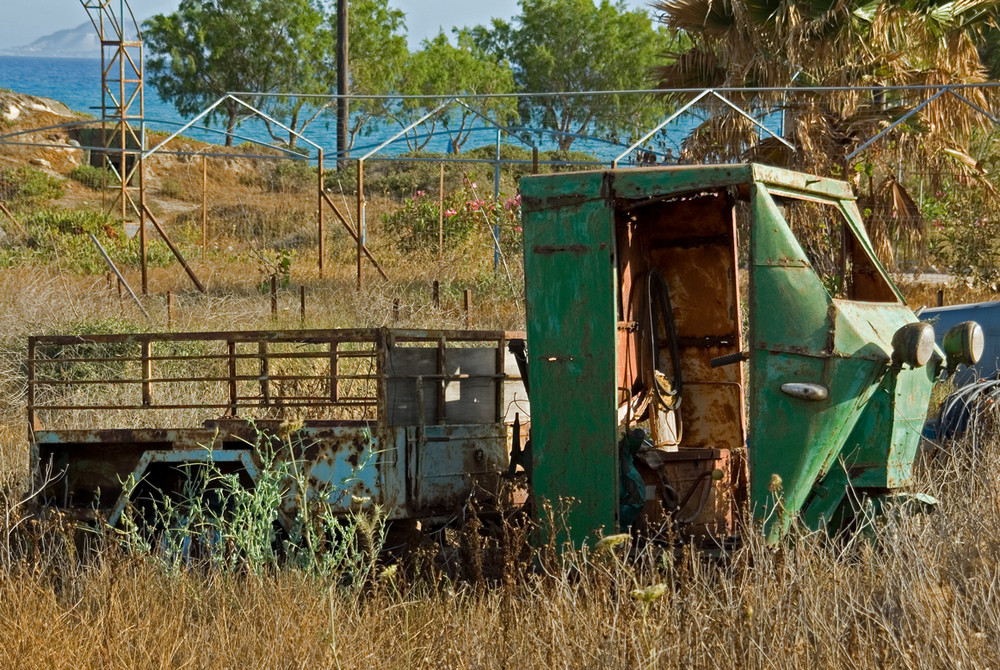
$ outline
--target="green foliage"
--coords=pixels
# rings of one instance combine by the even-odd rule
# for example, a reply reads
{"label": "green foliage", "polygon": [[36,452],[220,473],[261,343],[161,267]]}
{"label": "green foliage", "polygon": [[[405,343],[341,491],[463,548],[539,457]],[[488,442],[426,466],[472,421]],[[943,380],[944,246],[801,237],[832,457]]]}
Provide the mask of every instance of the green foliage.
{"label": "green foliage", "polygon": [[260,268],[263,278],[257,289],[264,294],[270,291],[270,280],[272,276],[277,278],[279,288],[288,288],[291,283],[291,271],[294,252],[286,248],[264,250],[259,255]]}
{"label": "green foliage", "polygon": [[[94,234],[117,266],[139,266],[141,262],[138,236],[128,239],[120,222],[100,211],[88,210],[35,210],[22,223],[28,235],[25,245],[0,248],[0,267],[12,267],[25,262],[56,263],[62,270],[86,274],[105,274],[107,267],[88,234]],[[150,266],[164,267],[173,261],[173,256],[165,244],[156,240],[147,240],[147,260]]]}
{"label": "green foliage", "polygon": [[198,560],[230,574],[246,570],[257,574],[283,565],[315,576],[338,577],[338,583],[356,592],[371,579],[379,554],[385,542],[386,518],[378,511],[341,516],[333,511],[358,471],[371,466],[374,450],[366,450],[368,456],[345,481],[320,484],[309,477],[307,463],[294,455],[303,453],[306,446],[295,426],[285,424],[276,436],[259,433],[254,448],[254,461],[259,464],[257,478],[250,487],[237,472],[224,471],[211,460],[183,465],[179,491],[154,491],[140,497],[135,495],[142,483],[128,480],[125,487],[133,497],[133,504],[122,517],[121,544],[135,554],[151,555],[173,574]]}
{"label": "green foliage", "polygon": [[440,221],[444,244],[450,246],[462,244],[476,229],[489,230],[491,239],[495,225],[499,226],[501,247],[506,253],[519,252],[522,242],[520,195],[508,196],[502,195],[497,203],[484,197],[485,193],[476,182],[466,178],[461,189],[448,195],[445,201],[443,222],[441,222],[438,200],[431,197],[424,191],[419,191],[404,203],[403,208],[382,216],[384,227],[396,238],[397,244],[403,252],[437,249]]}
{"label": "green foliage", "polygon": [[[315,91],[331,44],[330,32],[323,27],[324,14],[319,3],[307,0],[183,0],[173,14],[155,16],[144,23],[143,34],[150,56],[145,64],[149,79],[162,99],[172,102],[181,115],[190,117],[230,91]],[[218,110],[227,120],[227,146],[232,146],[232,134],[238,120],[251,112],[235,101],[227,101]],[[274,104],[288,112],[288,100],[276,100]]]}
{"label": "green foliage", "polygon": [[316,170],[310,166],[308,162],[296,160],[278,161],[268,173],[264,186],[268,190],[272,192],[299,193],[311,190],[316,188],[318,179]]}
{"label": "green foliage", "polygon": [[[518,88],[528,92],[560,92],[629,90],[649,88],[650,70],[662,54],[678,47],[679,41],[664,29],[654,29],[645,10],[628,10],[624,2],[581,0],[521,0],[521,13],[512,24],[495,18],[490,27],[478,26],[470,33],[475,42],[499,61],[511,63]],[[584,133],[592,127],[609,136],[623,135],[651,125],[653,118],[662,115],[662,103],[639,96],[581,96],[564,95],[522,99],[520,110],[522,121],[563,133]],[[561,149],[569,149],[575,139],[568,134],[556,137]]]}
{"label": "green foliage", "polygon": [[[390,6],[388,0],[349,0],[349,12],[350,84],[352,93],[361,95],[386,94],[399,90],[399,80],[409,54],[406,41],[405,16],[403,12]],[[378,125],[369,123],[373,117],[387,115],[387,102],[384,98],[352,101],[351,110],[349,147],[353,147],[358,135],[368,135],[376,131]],[[334,91],[334,81],[327,83]],[[335,24],[335,16],[330,19]]]}
{"label": "green foliage", "polygon": [[1000,290],[1000,218],[996,214],[996,205],[985,200],[981,191],[952,183],[942,183],[939,188],[924,199],[922,211],[929,224],[928,243],[930,259],[939,267],[945,268],[955,275],[966,278],[974,284],[992,287],[994,291]]}
{"label": "green foliage", "polygon": [[111,170],[86,164],[82,164],[73,168],[69,176],[75,180],[90,188],[97,190],[109,187],[118,186],[120,183],[116,174]]}
{"label": "green foliage", "polygon": [[[432,39],[423,41],[421,50],[411,55],[406,65],[401,84],[403,93],[409,95],[494,94],[510,93],[514,91],[514,78],[509,66],[492,58],[476,44],[470,34],[464,31],[458,33],[456,45],[452,45],[443,31]],[[428,143],[435,128],[439,122],[449,135],[453,152],[458,153],[469,138],[471,125],[482,115],[504,125],[510,124],[516,117],[516,106],[513,98],[484,98],[465,101],[468,106],[457,106],[426,121],[429,127],[420,139],[415,132],[406,138],[411,149],[420,150]],[[443,101],[434,97],[426,100],[412,99],[404,101],[398,120],[401,125],[405,125],[438,107]]]}
{"label": "green foliage", "polygon": [[63,193],[63,184],[61,180],[42,171],[27,167],[18,167],[3,170],[0,174],[0,200],[21,206],[36,205],[48,200],[60,198]]}

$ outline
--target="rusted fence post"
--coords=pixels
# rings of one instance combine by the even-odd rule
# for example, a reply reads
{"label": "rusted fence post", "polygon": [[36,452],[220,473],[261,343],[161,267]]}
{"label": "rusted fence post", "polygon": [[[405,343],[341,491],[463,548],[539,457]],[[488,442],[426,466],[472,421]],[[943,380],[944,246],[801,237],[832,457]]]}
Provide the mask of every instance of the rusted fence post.
{"label": "rusted fence post", "polygon": [[465,327],[468,329],[470,326],[470,312],[472,297],[472,293],[471,289],[466,289],[464,292],[464,303],[465,323]]}
{"label": "rusted fence post", "polygon": [[443,255],[443,231],[444,209],[445,194],[444,187],[444,164],[443,161],[440,165],[439,184],[439,219],[438,242],[438,256],[440,260]]}
{"label": "rusted fence post", "polygon": [[35,413],[35,387],[36,383],[35,374],[36,346],[36,341],[34,336],[29,336],[28,340],[27,363],[27,412],[28,428],[30,432],[36,430],[38,425]]}
{"label": "rusted fence post", "polygon": [[944,305],[944,289],[938,289],[937,294],[937,306],[940,307]]}
{"label": "rusted fence post", "polygon": [[168,330],[171,330],[173,326],[174,306],[174,297],[171,291],[167,291],[167,326]]}
{"label": "rusted fence post", "polygon": [[433,305],[435,309],[440,309],[440,288],[438,280],[434,280],[432,284],[432,299]]}
{"label": "rusted fence post", "polygon": [[398,323],[400,312],[400,302],[398,298],[393,298],[393,306],[392,310],[393,316],[393,321]]}
{"label": "rusted fence post", "polygon": [[202,168],[202,260],[206,260],[207,250],[207,155],[203,155]]}
{"label": "rusted fence post", "polygon": [[260,362],[260,386],[262,402],[265,406],[270,406],[269,378],[269,362],[267,352],[267,342],[261,339],[258,343],[258,354]]}
{"label": "rusted fence post", "polygon": [[339,400],[339,342],[334,341],[330,343],[330,401],[336,404]]}
{"label": "rusted fence post", "polygon": [[142,405],[147,407],[151,405],[152,401],[151,378],[152,371],[151,366],[151,355],[150,353],[151,345],[149,340],[145,339],[141,343],[142,393]]}
{"label": "rusted fence post", "polygon": [[304,285],[300,285],[300,320],[304,325],[306,318],[306,289]]}
{"label": "rusted fence post", "polygon": [[359,160],[357,164],[357,218],[356,222],[357,228],[357,290],[360,291],[363,286],[363,276],[362,255],[364,251],[365,243],[364,208],[364,168],[363,161]]}
{"label": "rusted fence post", "polygon": [[237,377],[236,342],[233,340],[227,340],[228,366],[228,377],[229,403],[228,416],[233,417],[237,417],[238,394]]}
{"label": "rusted fence post", "polygon": [[278,310],[277,287],[277,274],[272,274],[270,278],[270,297],[271,313],[272,319],[276,319]]}
{"label": "rusted fence post", "polygon": [[318,210],[318,260],[319,278],[323,280],[325,271],[325,247],[324,214],[324,155],[322,149],[318,149],[318,198],[317,202]]}

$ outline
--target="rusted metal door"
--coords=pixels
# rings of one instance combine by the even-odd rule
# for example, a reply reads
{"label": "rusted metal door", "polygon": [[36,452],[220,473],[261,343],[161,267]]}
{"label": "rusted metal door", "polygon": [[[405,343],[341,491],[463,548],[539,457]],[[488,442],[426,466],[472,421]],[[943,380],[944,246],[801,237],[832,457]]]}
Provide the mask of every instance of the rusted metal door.
{"label": "rusted metal door", "polygon": [[[557,531],[568,529],[574,542],[579,542],[595,528],[614,533],[617,525],[618,485],[615,355],[616,328],[615,271],[612,213],[606,198],[606,186],[603,173],[586,173],[557,179],[523,181],[525,252],[525,272],[535,287],[545,288],[527,292],[529,378],[532,397],[544,399],[532,418],[533,486],[536,504],[567,509],[564,518],[556,514]],[[537,412],[545,412],[544,420],[539,420]]]}

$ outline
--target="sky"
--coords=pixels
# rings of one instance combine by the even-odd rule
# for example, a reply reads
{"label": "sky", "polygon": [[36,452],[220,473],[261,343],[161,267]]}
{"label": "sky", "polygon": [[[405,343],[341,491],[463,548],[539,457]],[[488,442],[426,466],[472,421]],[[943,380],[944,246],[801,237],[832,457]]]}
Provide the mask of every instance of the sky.
{"label": "sky", "polygon": [[[517,0],[491,0],[485,3],[474,0],[390,0],[390,4],[404,11],[407,18],[408,35],[411,46],[416,47],[422,39],[436,34],[441,27],[447,32],[453,26],[469,26],[487,23],[493,17],[508,19],[517,14],[518,8]],[[60,30],[73,28],[87,21],[87,14],[79,0],[1,0],[3,19],[0,23],[0,49],[26,45],[41,37]],[[141,21],[155,14],[170,12],[178,6],[180,0],[131,0],[130,5],[137,19]],[[646,8],[649,0],[625,0],[630,7]]]}

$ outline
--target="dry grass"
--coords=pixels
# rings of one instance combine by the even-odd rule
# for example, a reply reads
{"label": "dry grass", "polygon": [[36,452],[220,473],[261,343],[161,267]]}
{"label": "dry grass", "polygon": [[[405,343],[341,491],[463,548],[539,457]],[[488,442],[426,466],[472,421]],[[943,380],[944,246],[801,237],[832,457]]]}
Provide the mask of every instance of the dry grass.
{"label": "dry grass", "polygon": [[[438,259],[434,253],[403,257],[373,229],[372,246],[392,279],[378,281],[368,265],[365,291],[355,291],[352,241],[332,223],[327,277],[319,279],[312,247],[296,248],[291,285],[280,292],[278,316],[271,316],[269,297],[257,289],[265,274],[256,255],[278,237],[256,238],[239,227],[249,217],[214,229],[207,260],[199,259],[200,228],[185,240],[185,250],[210,292],[197,294],[177,265],[151,271],[150,321],[99,278],[73,275],[55,266],[26,265],[0,273],[0,668],[452,668],[894,667],[1000,667],[1000,473],[987,465],[1000,459],[1000,430],[989,428],[972,440],[943,447],[919,472],[915,490],[932,493],[942,502],[932,515],[897,508],[866,532],[836,539],[800,532],[778,548],[766,548],[752,529],[744,534],[745,545],[722,561],[690,550],[632,549],[626,545],[596,553],[500,562],[497,580],[477,577],[478,560],[465,555],[467,570],[405,569],[353,588],[290,568],[231,574],[199,566],[172,572],[150,556],[129,556],[108,540],[101,551],[80,560],[55,534],[29,530],[27,551],[19,542],[17,502],[27,466],[23,371],[26,335],[79,328],[166,330],[166,290],[176,295],[171,329],[184,331],[290,327],[465,327],[461,291],[474,289],[470,327],[519,329],[524,327],[520,267],[512,267],[514,286],[492,272],[489,242],[481,236]],[[213,184],[209,187],[272,213],[293,212],[283,236],[313,232],[308,195],[254,192],[250,186]],[[905,286],[915,306],[932,303],[935,287]],[[199,187],[200,173],[194,163],[187,173],[175,175],[184,193]],[[307,317],[302,322],[298,309],[298,285],[307,287]],[[431,306],[430,284],[441,281],[441,309]],[[193,205],[163,200],[165,216]],[[975,297],[954,290],[948,302]],[[376,221],[379,204],[373,197],[369,220]],[[632,592],[652,587],[648,602]],[[138,287],[138,271],[127,269],[128,280]]]}
{"label": "dry grass", "polygon": [[[149,560],[108,549],[85,563],[73,560],[52,544],[33,559],[4,563],[0,575],[0,665],[5,668],[178,667],[207,668],[390,667],[394,668],[559,667],[781,667],[998,667],[1000,653],[1000,475],[981,465],[1000,458],[1000,439],[993,428],[977,440],[953,445],[922,470],[919,487],[942,500],[937,512],[923,515],[899,507],[868,532],[831,540],[817,534],[800,534],[778,548],[767,548],[750,532],[745,546],[725,561],[710,560],[685,549],[675,556],[651,550],[627,557],[627,546],[540,562],[541,568],[511,564],[500,582],[449,579],[441,574],[410,580],[402,569],[358,590],[288,569],[257,575],[228,575],[197,567],[172,575]],[[646,602],[634,591],[658,584],[662,593]]]}

